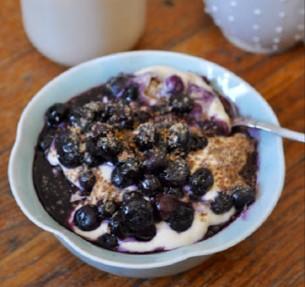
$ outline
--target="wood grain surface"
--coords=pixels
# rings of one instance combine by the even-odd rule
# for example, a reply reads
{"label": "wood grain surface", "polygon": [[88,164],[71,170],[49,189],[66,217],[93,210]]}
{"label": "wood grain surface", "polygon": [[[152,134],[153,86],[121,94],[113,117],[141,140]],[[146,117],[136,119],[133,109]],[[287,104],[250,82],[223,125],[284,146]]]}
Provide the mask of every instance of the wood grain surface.
{"label": "wood grain surface", "polygon": [[[69,253],[54,237],[35,226],[20,211],[11,195],[7,177],[7,167],[10,150],[14,141],[17,121],[24,106],[39,89],[51,79],[66,69],[51,62],[38,53],[29,42],[22,28],[19,0],[1,0],[0,7],[0,199],[0,287],[29,286],[102,286],[108,287],[125,286],[141,287],[221,286],[256,286],[293,287],[304,286],[304,180],[305,156],[304,145],[294,142],[285,141],[286,166],[286,181],[282,196],[275,210],[262,227],[245,241],[225,252],[216,255],[191,271],[175,276],[153,280],[120,278],[94,269],[83,263]],[[251,54],[238,49],[227,42],[208,16],[203,14],[202,0],[180,0],[172,1],[150,0],[149,4],[147,25],[145,34],[134,49],[158,49],[178,51],[205,58],[227,67],[250,83],[263,95],[273,108],[284,126],[301,131],[305,131],[304,122],[305,101],[304,96],[304,46],[300,45],[282,54],[272,56]]]}

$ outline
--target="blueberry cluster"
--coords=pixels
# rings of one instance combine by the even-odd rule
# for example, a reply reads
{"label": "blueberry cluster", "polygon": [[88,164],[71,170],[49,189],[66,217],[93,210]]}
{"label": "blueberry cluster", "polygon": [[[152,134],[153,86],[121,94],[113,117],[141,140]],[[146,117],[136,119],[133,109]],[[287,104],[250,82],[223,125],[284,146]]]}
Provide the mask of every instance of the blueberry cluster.
{"label": "blueberry cluster", "polygon": [[228,193],[220,192],[216,198],[210,203],[210,207],[212,211],[216,214],[222,214],[228,211],[234,206],[238,212],[240,212],[246,207],[247,207],[255,201],[256,196],[255,189],[248,187],[236,187]]}
{"label": "blueberry cluster", "polygon": [[[192,224],[194,217],[194,211],[191,204],[179,200],[183,194],[179,188],[167,188],[164,192],[157,195],[153,200],[149,199],[139,190],[124,193],[122,204],[119,205],[112,201],[100,202],[96,206],[90,205],[86,205],[78,209],[74,216],[74,221],[77,227],[85,231],[95,230],[103,220],[108,220],[110,229],[109,234],[105,234],[98,238],[97,243],[103,247],[110,249],[114,249],[118,244],[118,239],[124,239],[128,237],[133,237],[141,241],[149,241],[156,235],[156,228],[155,224],[161,220],[167,222],[172,229],[178,232],[182,232],[188,229]],[[241,211],[255,201],[255,191],[250,188],[237,187],[233,189],[231,194],[225,193],[220,193],[211,204],[212,211],[216,214],[221,214],[230,210],[233,206],[239,211]]]}
{"label": "blueberry cluster", "polygon": [[[95,230],[103,220],[107,220],[110,228],[109,234],[97,239],[97,243],[106,248],[111,249],[115,248],[119,239],[123,239],[129,237],[133,237],[141,241],[149,241],[156,235],[156,228],[155,223],[161,220],[166,221],[172,229],[178,232],[182,232],[188,229],[192,224],[194,215],[194,211],[191,205],[178,200],[175,195],[167,194],[161,194],[154,200],[149,200],[139,191],[133,191],[124,194],[123,200],[119,206],[113,202],[100,203],[96,206],[92,205],[87,205],[83,206],[76,211],[74,217],[74,221],[77,227],[85,231]],[[112,238],[109,242],[105,240],[105,236],[109,239]]]}
{"label": "blueberry cluster", "polygon": [[[79,179],[80,192],[84,197],[89,196],[97,180],[93,169],[105,162],[110,162],[114,167],[111,176],[111,182],[123,195],[122,202],[109,201],[99,202],[95,205],[85,204],[74,213],[74,224],[83,231],[95,230],[105,219],[109,227],[109,233],[103,235],[96,241],[100,246],[110,249],[116,248],[119,240],[130,236],[142,241],[152,240],[156,233],[156,223],[163,219],[175,231],[182,232],[191,227],[194,217],[194,210],[190,200],[198,200],[213,186],[214,180],[212,172],[204,167],[191,174],[187,159],[188,153],[205,148],[208,143],[207,136],[222,133],[221,127],[209,121],[198,123],[197,129],[190,127],[193,123],[191,116],[194,102],[186,92],[182,80],[177,76],[172,76],[165,80],[164,89],[168,97],[153,107],[141,100],[140,88],[132,76],[121,75],[111,79],[100,88],[100,100],[92,100],[63,104],[55,104],[46,111],[47,132],[43,133],[39,141],[41,150],[47,152],[52,144],[56,147],[59,162],[68,169],[83,166]],[[217,215],[226,212],[233,206],[240,209],[254,201],[254,191],[238,188],[229,195],[222,193],[211,203],[211,208]],[[135,186],[137,190],[130,192],[123,192],[128,186]]]}
{"label": "blueberry cluster", "polygon": [[[128,130],[135,130],[133,141],[137,148],[137,152],[145,152],[155,147],[172,152],[186,153],[206,146],[207,141],[203,134],[193,133],[189,131],[187,122],[191,119],[190,113],[193,107],[193,101],[185,91],[183,81],[177,76],[170,76],[165,82],[166,91],[168,95],[166,100],[152,107],[144,104],[141,100],[139,88],[132,76],[121,75],[111,79],[99,89],[104,100],[84,101],[73,104],[70,100],[67,104],[57,103],[50,107],[46,112],[47,132],[40,138],[40,146],[45,152],[56,138],[55,143],[61,164],[68,168],[72,168],[82,164],[94,167],[105,161],[117,161],[116,157],[123,149],[123,142],[126,142],[126,135]],[[153,123],[155,118],[163,114],[171,115],[171,120],[165,121],[165,128],[160,124]],[[130,148],[130,143],[125,148]]]}

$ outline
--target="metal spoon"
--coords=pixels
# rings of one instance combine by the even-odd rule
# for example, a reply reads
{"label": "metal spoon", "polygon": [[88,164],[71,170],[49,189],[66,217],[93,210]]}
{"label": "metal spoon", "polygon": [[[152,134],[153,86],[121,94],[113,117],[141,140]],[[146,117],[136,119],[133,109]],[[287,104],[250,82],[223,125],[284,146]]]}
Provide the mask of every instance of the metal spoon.
{"label": "metal spoon", "polygon": [[298,132],[294,131],[271,124],[262,122],[248,118],[236,117],[233,121],[233,126],[245,126],[262,130],[273,133],[282,137],[301,142],[305,143],[305,134],[303,133]]}

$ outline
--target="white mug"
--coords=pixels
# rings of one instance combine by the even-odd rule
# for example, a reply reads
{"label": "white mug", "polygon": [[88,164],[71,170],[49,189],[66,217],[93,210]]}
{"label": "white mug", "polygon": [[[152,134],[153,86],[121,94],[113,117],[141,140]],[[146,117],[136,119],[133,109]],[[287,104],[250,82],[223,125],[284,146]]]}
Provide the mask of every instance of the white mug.
{"label": "white mug", "polygon": [[276,53],[284,50],[305,39],[304,38],[304,0],[205,0],[206,10],[212,17],[216,25],[218,25],[227,39],[237,46],[250,52],[265,53]]}
{"label": "white mug", "polygon": [[111,53],[130,49],[134,46],[144,31],[146,14],[146,0],[41,0],[21,0],[21,4],[24,28],[30,40],[37,49],[44,55],[52,60],[61,64],[70,66],[100,56]]}

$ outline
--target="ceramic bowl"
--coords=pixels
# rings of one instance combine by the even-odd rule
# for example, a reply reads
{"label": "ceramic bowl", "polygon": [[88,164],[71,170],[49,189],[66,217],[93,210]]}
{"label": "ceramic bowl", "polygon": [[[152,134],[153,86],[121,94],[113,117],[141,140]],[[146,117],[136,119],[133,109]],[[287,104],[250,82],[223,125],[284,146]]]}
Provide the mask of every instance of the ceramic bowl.
{"label": "ceramic bowl", "polygon": [[217,252],[223,251],[237,244],[249,236],[262,225],[274,208],[280,196],[284,180],[284,160],[282,140],[276,136],[266,133],[258,133],[259,139],[259,165],[258,180],[259,194],[256,202],[249,208],[246,218],[239,218],[222,231],[207,240],[166,252],[138,255],[126,254],[109,251],[98,247],[83,239],[59,224],[45,211],[38,198],[34,189],[32,178],[32,169],[34,150],[38,135],[43,125],[43,116],[47,108],[55,102],[64,102],[77,94],[102,83],[112,76],[116,75],[120,72],[133,72],[144,67],[155,65],[167,65],[181,70],[190,71],[204,75],[216,81],[222,90],[238,107],[243,115],[251,117],[274,124],[278,124],[278,120],[270,107],[262,97],[247,83],[229,71],[215,64],[199,58],[177,53],[157,51],[139,51],[116,54],[96,59],[77,66],[65,72],[50,82],[37,93],[28,104],[22,114],[18,125],[16,141],[12,151],[9,163],[9,181],[14,196],[20,208],[31,221],[43,229],[53,234],[73,253],[87,263],[99,269],[123,276],[138,277],[142,278],[163,276],[178,273],[197,265],[211,255]]}

